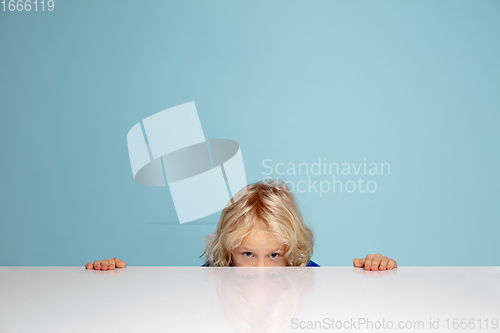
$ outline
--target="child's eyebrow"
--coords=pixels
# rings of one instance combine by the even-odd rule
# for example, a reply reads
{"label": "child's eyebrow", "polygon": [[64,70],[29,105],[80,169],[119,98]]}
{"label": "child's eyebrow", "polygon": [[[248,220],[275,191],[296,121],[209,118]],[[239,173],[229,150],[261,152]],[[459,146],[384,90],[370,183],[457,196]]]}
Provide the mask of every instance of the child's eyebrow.
{"label": "child's eyebrow", "polygon": [[[245,246],[243,247],[242,248],[241,246],[240,251],[246,252],[245,251],[251,252],[255,252],[252,248]],[[281,251],[281,247],[280,247],[276,250],[268,252],[271,254],[274,253],[277,253]]]}

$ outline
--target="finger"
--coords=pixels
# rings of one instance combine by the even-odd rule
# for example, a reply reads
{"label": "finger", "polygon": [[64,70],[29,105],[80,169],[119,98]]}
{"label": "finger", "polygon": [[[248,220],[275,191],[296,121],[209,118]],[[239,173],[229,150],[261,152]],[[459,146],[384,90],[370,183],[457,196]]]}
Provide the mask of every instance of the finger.
{"label": "finger", "polygon": [[116,268],[125,268],[126,266],[126,262],[119,260],[116,256],[114,259],[116,264]]}
{"label": "finger", "polygon": [[372,259],[374,256],[370,254],[369,254],[365,257],[365,261],[364,266],[365,270],[370,270],[371,268],[372,263]]}
{"label": "finger", "polygon": [[364,265],[365,259],[355,258],[353,261],[354,268],[355,267],[362,268]]}
{"label": "finger", "polygon": [[394,259],[390,259],[387,264],[387,269],[390,270],[397,267],[397,265]]}
{"label": "finger", "polygon": [[109,259],[108,262],[108,269],[110,270],[114,270],[115,268],[115,263],[114,259]]}
{"label": "finger", "polygon": [[107,259],[103,259],[102,261],[101,259],[101,270],[106,271],[108,270],[108,261]]}
{"label": "finger", "polygon": [[93,269],[93,264],[89,262],[89,263],[86,264],[86,269]]}
{"label": "finger", "polygon": [[95,270],[99,270],[101,269],[101,265],[100,261],[97,260],[93,262],[93,265]]}
{"label": "finger", "polygon": [[371,270],[374,271],[378,271],[378,267],[379,267],[382,256],[381,255],[377,253],[372,259],[371,266]]}
{"label": "finger", "polygon": [[389,258],[386,256],[382,257],[382,258],[380,262],[379,270],[384,271],[386,270],[387,265],[389,261]]}

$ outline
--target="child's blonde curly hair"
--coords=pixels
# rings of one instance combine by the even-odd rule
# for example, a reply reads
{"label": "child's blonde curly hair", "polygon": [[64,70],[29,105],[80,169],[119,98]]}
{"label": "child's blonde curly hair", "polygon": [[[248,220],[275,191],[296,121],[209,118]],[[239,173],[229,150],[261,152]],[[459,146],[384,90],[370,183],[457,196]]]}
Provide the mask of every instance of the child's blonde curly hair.
{"label": "child's blonde curly hair", "polygon": [[232,251],[239,246],[242,241],[250,232],[253,228],[260,224],[272,234],[284,245],[285,252],[284,256],[288,266],[306,266],[313,254],[314,238],[313,233],[310,228],[306,226],[296,201],[288,186],[283,181],[274,179],[265,179],[247,186],[237,193],[228,205],[222,211],[215,233],[206,237],[205,251],[202,255],[206,254],[205,261],[205,266],[233,266]]}

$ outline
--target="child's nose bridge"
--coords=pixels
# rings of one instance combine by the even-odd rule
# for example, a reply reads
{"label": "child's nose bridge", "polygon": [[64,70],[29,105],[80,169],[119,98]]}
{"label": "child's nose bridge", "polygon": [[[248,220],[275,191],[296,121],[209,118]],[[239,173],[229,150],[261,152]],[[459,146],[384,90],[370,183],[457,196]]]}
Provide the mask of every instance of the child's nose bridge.
{"label": "child's nose bridge", "polygon": [[261,267],[265,267],[265,257],[259,257],[258,262],[258,266]]}

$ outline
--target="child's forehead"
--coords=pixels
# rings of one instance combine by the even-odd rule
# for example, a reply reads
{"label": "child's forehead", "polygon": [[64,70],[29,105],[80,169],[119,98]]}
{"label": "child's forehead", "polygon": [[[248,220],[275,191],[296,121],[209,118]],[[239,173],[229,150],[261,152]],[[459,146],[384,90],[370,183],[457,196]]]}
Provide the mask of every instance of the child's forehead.
{"label": "child's forehead", "polygon": [[250,229],[249,235],[251,234],[255,235],[259,235],[262,234],[272,236],[271,229],[269,228],[253,227],[255,228]]}
{"label": "child's forehead", "polygon": [[285,242],[279,238],[271,228],[266,226],[263,222],[252,227],[246,235],[235,248],[247,250],[252,252],[256,251],[257,253],[272,252],[278,251],[285,248]]}
{"label": "child's forehead", "polygon": [[261,242],[270,243],[274,244],[281,243],[276,236],[271,230],[270,228],[260,227],[253,227],[247,235],[243,238],[242,243],[250,243]]}

